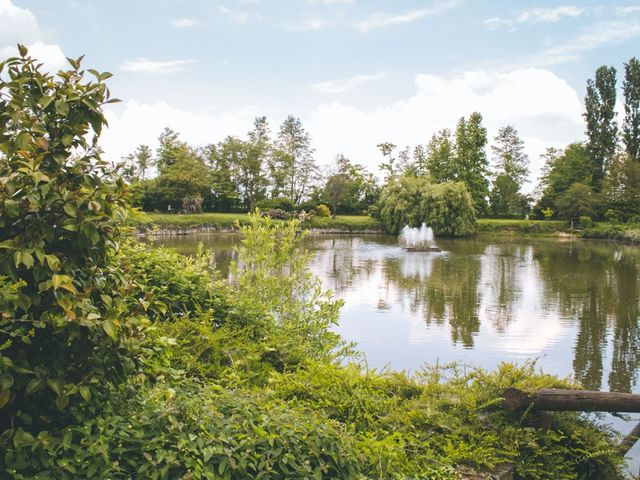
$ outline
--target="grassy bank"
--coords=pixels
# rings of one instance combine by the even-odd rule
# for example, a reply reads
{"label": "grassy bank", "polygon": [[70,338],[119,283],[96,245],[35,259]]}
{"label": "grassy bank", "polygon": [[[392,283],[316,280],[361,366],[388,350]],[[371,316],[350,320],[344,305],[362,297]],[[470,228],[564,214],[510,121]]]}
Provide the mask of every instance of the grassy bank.
{"label": "grassy bank", "polygon": [[550,236],[555,235],[559,232],[569,232],[569,225],[566,221],[548,220],[532,220],[510,219],[479,219],[477,225],[477,230],[478,234],[507,234],[517,236]]}
{"label": "grassy bank", "polygon": [[[583,230],[571,232],[570,226],[567,221],[553,220],[486,219],[479,219],[477,225],[477,235],[507,235],[517,237],[540,236],[555,236],[559,233],[574,233],[583,238],[620,241],[640,245],[640,224],[619,224],[597,223],[592,227]],[[238,223],[245,226],[248,222],[248,215],[244,213],[212,213],[190,214],[138,213],[131,220],[132,224],[140,230],[162,230],[179,231],[205,229],[219,231],[234,230]],[[331,232],[384,232],[382,224],[376,219],[363,215],[339,215],[335,218],[316,216],[303,225],[307,229]]]}
{"label": "grassy bank", "polygon": [[605,224],[603,223],[587,229],[581,232],[581,237],[593,239],[613,240],[633,244],[640,244],[640,224]]}
{"label": "grassy bank", "polygon": [[[146,213],[144,214],[137,214],[133,220],[134,225],[139,228],[150,229],[155,228],[173,230],[206,229],[223,230],[234,229],[238,223],[244,226],[248,221],[248,215],[243,213],[213,213],[191,214],[172,214]],[[371,231],[382,231],[382,227],[379,221],[368,216],[347,216],[339,215],[335,218],[325,217],[315,217],[304,224],[304,228],[334,231],[356,232]]]}

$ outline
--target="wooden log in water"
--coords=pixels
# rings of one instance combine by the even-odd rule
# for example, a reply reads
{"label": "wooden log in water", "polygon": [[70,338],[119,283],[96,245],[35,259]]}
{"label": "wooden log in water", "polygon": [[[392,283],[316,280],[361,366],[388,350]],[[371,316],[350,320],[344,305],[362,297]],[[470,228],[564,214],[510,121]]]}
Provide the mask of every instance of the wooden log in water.
{"label": "wooden log in water", "polygon": [[502,406],[506,409],[512,411],[520,411],[528,409],[532,411],[579,411],[590,412],[594,411],[607,412],[621,412],[636,413],[640,412],[640,395],[624,393],[590,391],[582,390],[554,389],[539,390],[531,394],[515,388],[509,388],[504,392]]}

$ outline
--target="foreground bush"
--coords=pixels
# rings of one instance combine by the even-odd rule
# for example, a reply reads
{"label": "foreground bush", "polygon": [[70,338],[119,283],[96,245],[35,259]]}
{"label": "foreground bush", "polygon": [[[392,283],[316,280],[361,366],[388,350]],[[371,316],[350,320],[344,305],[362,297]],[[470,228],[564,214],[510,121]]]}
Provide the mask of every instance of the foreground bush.
{"label": "foreground bush", "polygon": [[464,184],[460,182],[447,182],[439,184],[432,183],[426,178],[421,178],[405,176],[387,185],[381,194],[378,206],[380,219],[388,232],[396,234],[405,226],[418,227],[423,223],[431,227],[437,235],[452,236],[463,236],[471,234],[475,231],[476,217],[472,199]]}

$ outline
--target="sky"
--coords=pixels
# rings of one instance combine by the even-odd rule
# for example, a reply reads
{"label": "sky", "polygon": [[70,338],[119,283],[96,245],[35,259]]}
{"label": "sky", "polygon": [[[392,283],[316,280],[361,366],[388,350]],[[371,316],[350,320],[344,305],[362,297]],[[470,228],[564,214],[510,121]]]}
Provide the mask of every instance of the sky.
{"label": "sky", "polygon": [[624,63],[640,53],[640,3],[621,0],[614,3],[584,2],[453,0],[58,0],[0,0],[0,57],[14,54],[16,42],[24,44],[53,71],[65,65],[65,58],[86,55],[83,66],[115,74],[108,84],[114,96],[124,101],[106,108],[110,126],[100,141],[107,159],[116,161],[143,143],[155,147],[162,128],[171,127],[196,146],[219,142],[229,135],[245,136],[256,116],[267,115],[273,134],[289,113],[300,118],[312,137],[316,161],[322,165],[332,163],[338,153],[377,172],[381,157],[376,145],[387,140],[401,147],[427,143],[432,134],[443,128],[454,129],[458,118],[479,110],[492,140],[501,126],[513,125],[523,138],[531,164],[531,189],[542,164],[540,156],[548,146],[560,147],[584,138],[583,103],[586,82],[603,63],[617,68],[620,87]]}

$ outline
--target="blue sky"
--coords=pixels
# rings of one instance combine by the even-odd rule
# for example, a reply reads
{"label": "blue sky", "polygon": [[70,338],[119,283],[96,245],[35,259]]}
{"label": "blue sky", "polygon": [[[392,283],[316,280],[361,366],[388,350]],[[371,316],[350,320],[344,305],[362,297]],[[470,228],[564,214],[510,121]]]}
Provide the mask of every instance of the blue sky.
{"label": "blue sky", "polygon": [[585,81],[600,64],[614,65],[622,75],[622,64],[634,55],[640,56],[640,2],[621,1],[611,5],[587,2],[444,0],[440,1],[324,0],[170,0],[88,1],[0,0],[0,53],[7,55],[17,41],[27,44],[54,69],[68,56],[86,55],[85,65],[114,73],[110,89],[125,102],[109,110],[111,128],[104,138],[105,155],[114,159],[134,149],[138,143],[153,143],[163,126],[175,127],[190,142],[201,144],[219,141],[229,134],[243,135],[250,127],[253,116],[267,114],[273,131],[288,113],[301,117],[313,137],[318,163],[327,164],[340,151],[373,169],[380,161],[375,144],[388,140],[403,146],[424,143],[438,128],[453,128],[458,117],[479,109],[492,136],[503,124],[513,124],[526,140],[534,177],[540,165],[538,157],[546,146],[561,146],[583,136],[581,115]]}

